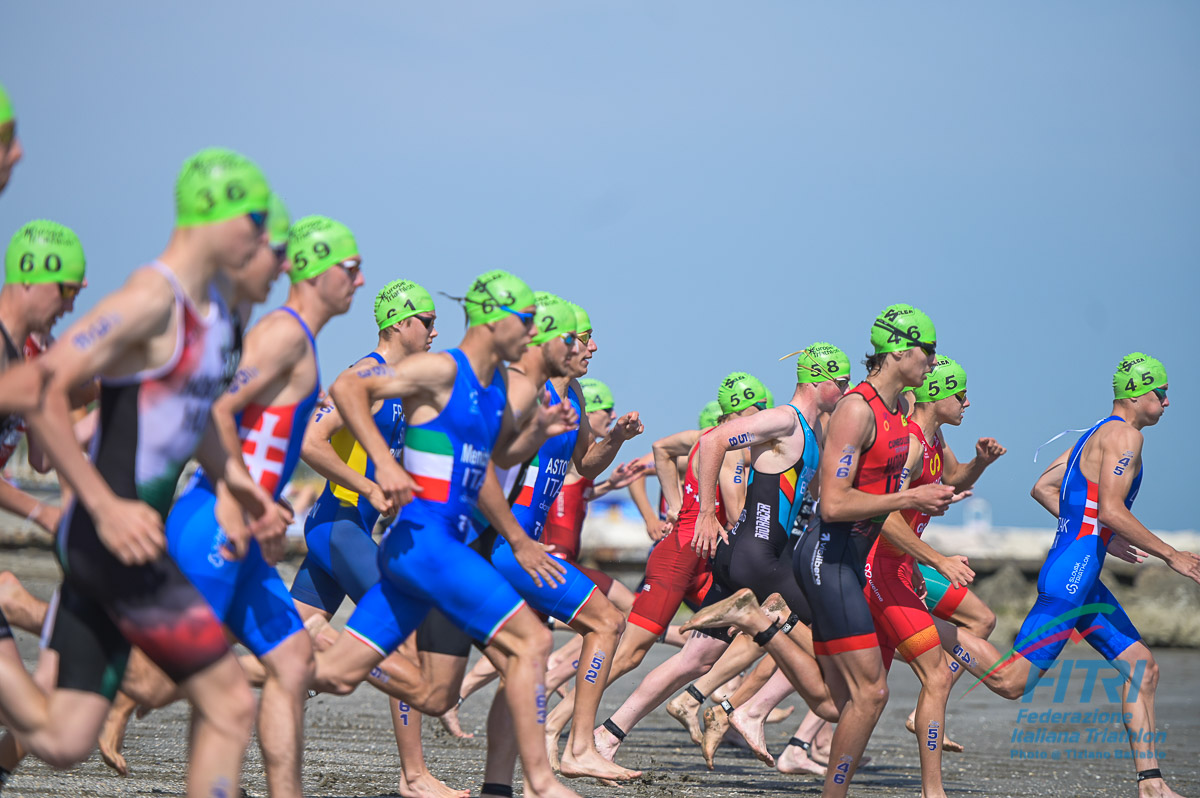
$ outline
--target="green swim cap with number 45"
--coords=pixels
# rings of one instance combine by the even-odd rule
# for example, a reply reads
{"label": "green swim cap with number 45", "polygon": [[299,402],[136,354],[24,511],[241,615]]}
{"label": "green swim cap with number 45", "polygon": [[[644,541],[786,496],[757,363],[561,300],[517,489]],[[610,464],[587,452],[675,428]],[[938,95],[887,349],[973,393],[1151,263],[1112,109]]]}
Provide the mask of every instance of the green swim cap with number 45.
{"label": "green swim cap with number 45", "polygon": [[378,293],[375,299],[374,310],[376,321],[380,330],[382,330],[419,313],[435,311],[434,301],[426,289],[411,280],[398,279],[388,283]]}
{"label": "green swim cap with number 45", "polygon": [[731,372],[722,382],[718,391],[718,400],[723,414],[728,414],[742,410],[751,405],[766,402],[768,393],[764,384],[755,377],[745,372]]}
{"label": "green swim cap with number 45", "polygon": [[463,300],[469,328],[498,321],[536,304],[533,292],[523,280],[504,270],[491,270],[480,275],[475,279]]}
{"label": "green swim cap with number 45", "polygon": [[1168,384],[1168,378],[1165,366],[1159,360],[1141,352],[1134,352],[1125,356],[1114,374],[1113,381],[1114,399],[1135,398]]}
{"label": "green swim cap with number 45", "polygon": [[548,292],[538,291],[535,295],[536,306],[535,311],[535,323],[537,331],[527,346],[533,347],[547,342],[564,334],[573,334],[576,326],[576,315],[572,306],[561,298]]}
{"label": "green swim cap with number 45", "polygon": [[357,244],[351,231],[343,224],[325,216],[311,215],[296,221],[289,229],[287,241],[287,256],[291,264],[290,279],[293,284],[319,276],[333,266],[352,261],[361,261]]}
{"label": "green swim cap with number 45", "polygon": [[186,160],[176,181],[176,227],[191,227],[217,223],[252,213],[264,213],[268,212],[270,188],[262,172],[255,164],[240,154],[228,149],[212,148],[203,150]]}
{"label": "green swim cap with number 45", "polygon": [[967,376],[964,368],[957,362],[945,356],[940,355],[933,369],[926,377],[923,384],[913,389],[914,398],[916,403],[925,403],[938,401],[951,396],[967,389]]}
{"label": "green swim cap with number 45", "polygon": [[612,410],[615,406],[613,395],[608,386],[601,381],[593,378],[585,378],[578,381],[584,393],[584,412],[588,413],[600,410]]}
{"label": "green swim cap with number 45", "polygon": [[5,282],[17,284],[70,283],[83,283],[86,261],[79,239],[70,228],[50,220],[34,220],[22,226],[11,239],[5,254]]}
{"label": "green swim cap with number 45", "polygon": [[870,340],[876,354],[904,351],[919,346],[929,351],[936,350],[936,332],[932,320],[922,311],[908,304],[894,304],[884,309],[873,322]]}

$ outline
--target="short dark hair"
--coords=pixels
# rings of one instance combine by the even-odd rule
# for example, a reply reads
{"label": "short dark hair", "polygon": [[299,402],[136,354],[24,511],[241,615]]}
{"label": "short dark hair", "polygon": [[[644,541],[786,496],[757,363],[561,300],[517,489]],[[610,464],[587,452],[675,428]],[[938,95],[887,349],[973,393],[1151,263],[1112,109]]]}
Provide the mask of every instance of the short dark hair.
{"label": "short dark hair", "polygon": [[886,353],[872,353],[865,356],[862,363],[866,368],[869,374],[873,373],[881,369],[885,361]]}

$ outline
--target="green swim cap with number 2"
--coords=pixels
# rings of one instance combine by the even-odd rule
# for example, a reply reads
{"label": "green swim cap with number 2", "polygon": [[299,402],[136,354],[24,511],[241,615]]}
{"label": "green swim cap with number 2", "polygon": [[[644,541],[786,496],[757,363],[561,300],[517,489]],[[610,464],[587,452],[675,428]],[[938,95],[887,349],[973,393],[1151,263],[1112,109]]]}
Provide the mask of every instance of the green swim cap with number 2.
{"label": "green swim cap with number 2", "polygon": [[186,160],[176,182],[176,227],[191,227],[217,223],[251,213],[264,213],[268,211],[270,189],[262,172],[255,164],[240,154],[228,149],[212,148],[203,150]]}
{"label": "green swim cap with number 2", "polygon": [[86,261],[79,239],[70,228],[50,220],[34,220],[22,226],[11,239],[5,255],[5,282],[17,284],[68,283],[83,283]]}
{"label": "green swim cap with number 2", "polygon": [[768,393],[764,384],[755,377],[745,372],[731,372],[722,382],[718,391],[718,400],[723,415],[739,411],[754,404],[766,401]]}
{"label": "green swim cap with number 2", "polygon": [[538,291],[535,295],[536,304],[535,317],[536,333],[527,346],[538,346],[562,335],[574,333],[577,319],[574,309],[568,302],[559,297],[548,292]]}
{"label": "green swim cap with number 2", "polygon": [[1168,384],[1168,379],[1165,367],[1159,360],[1141,352],[1133,352],[1123,357],[1113,377],[1114,399],[1135,398]]}

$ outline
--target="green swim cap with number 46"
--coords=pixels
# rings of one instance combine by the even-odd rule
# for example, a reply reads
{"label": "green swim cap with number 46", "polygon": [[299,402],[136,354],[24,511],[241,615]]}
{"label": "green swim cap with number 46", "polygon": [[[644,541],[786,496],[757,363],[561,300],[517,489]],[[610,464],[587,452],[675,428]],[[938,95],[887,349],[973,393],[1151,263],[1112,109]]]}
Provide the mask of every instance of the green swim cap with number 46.
{"label": "green swim cap with number 46", "polygon": [[291,264],[290,279],[293,284],[319,276],[333,266],[357,259],[361,260],[357,244],[351,231],[343,224],[325,216],[311,215],[296,221],[289,229],[287,241],[287,256]]}
{"label": "green swim cap with number 46", "polygon": [[536,306],[535,311],[535,323],[537,331],[527,346],[531,347],[540,345],[564,334],[574,333],[576,324],[576,315],[573,307],[565,300],[548,292],[538,291],[535,295]]}
{"label": "green swim cap with number 46", "polygon": [[718,391],[718,400],[723,414],[737,412],[757,403],[765,403],[768,393],[764,384],[755,377],[745,372],[731,372],[722,382]]}
{"label": "green swim cap with number 46", "polygon": [[70,283],[83,283],[86,261],[79,239],[70,228],[50,220],[34,220],[22,226],[11,239],[5,255],[5,282],[19,284]]}
{"label": "green swim cap with number 46", "polygon": [[940,355],[933,369],[926,377],[923,384],[913,389],[914,398],[916,403],[925,403],[939,401],[967,389],[967,376],[964,368],[957,362],[945,356]]}
{"label": "green swim cap with number 46", "polygon": [[584,393],[584,412],[588,413],[600,410],[612,410],[615,406],[613,395],[608,386],[600,380],[592,378],[585,378],[578,381]]}
{"label": "green swim cap with number 46", "polygon": [[513,313],[524,310],[536,304],[533,292],[523,280],[504,270],[492,270],[477,276],[463,300],[469,328],[502,320]]}
{"label": "green swim cap with number 46", "polygon": [[378,293],[375,299],[374,310],[378,328],[382,330],[419,313],[435,311],[434,301],[426,289],[411,280],[398,279],[388,283]]}
{"label": "green swim cap with number 46", "polygon": [[870,340],[876,354],[904,351],[919,346],[932,350],[936,348],[936,330],[930,317],[920,310],[908,304],[894,304],[884,309],[873,322]]}
{"label": "green swim cap with number 46", "polygon": [[1141,352],[1133,352],[1123,357],[1113,377],[1114,399],[1135,398],[1168,384],[1168,378],[1165,366],[1159,360]]}
{"label": "green swim cap with number 46", "polygon": [[185,161],[176,183],[176,227],[191,227],[217,223],[251,213],[264,213],[268,211],[270,189],[262,172],[255,164],[240,154],[228,149],[210,148],[201,151]]}

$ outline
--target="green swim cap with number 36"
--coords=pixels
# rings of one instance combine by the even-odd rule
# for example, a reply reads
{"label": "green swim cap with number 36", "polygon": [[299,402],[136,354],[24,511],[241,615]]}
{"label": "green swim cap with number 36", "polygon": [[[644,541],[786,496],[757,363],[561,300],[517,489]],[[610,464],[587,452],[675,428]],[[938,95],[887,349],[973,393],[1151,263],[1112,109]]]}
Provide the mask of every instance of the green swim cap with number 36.
{"label": "green swim cap with number 36", "polygon": [[176,181],[176,227],[191,227],[217,223],[251,213],[264,213],[268,211],[270,189],[262,172],[255,164],[240,154],[228,149],[212,148],[203,150],[186,160]]}
{"label": "green swim cap with number 36", "polygon": [[1125,356],[1121,361],[1113,377],[1114,399],[1135,398],[1168,384],[1168,379],[1165,367],[1159,360],[1141,352],[1134,352]]}
{"label": "green swim cap with number 36", "polygon": [[721,407],[722,414],[737,412],[757,403],[765,403],[768,394],[765,385],[755,377],[745,372],[732,372],[722,381],[718,391],[718,401]]}
{"label": "green swim cap with number 36", "polygon": [[83,283],[86,261],[79,239],[70,228],[50,220],[34,220],[22,226],[11,239],[5,255],[5,282],[17,284],[68,283]]}

